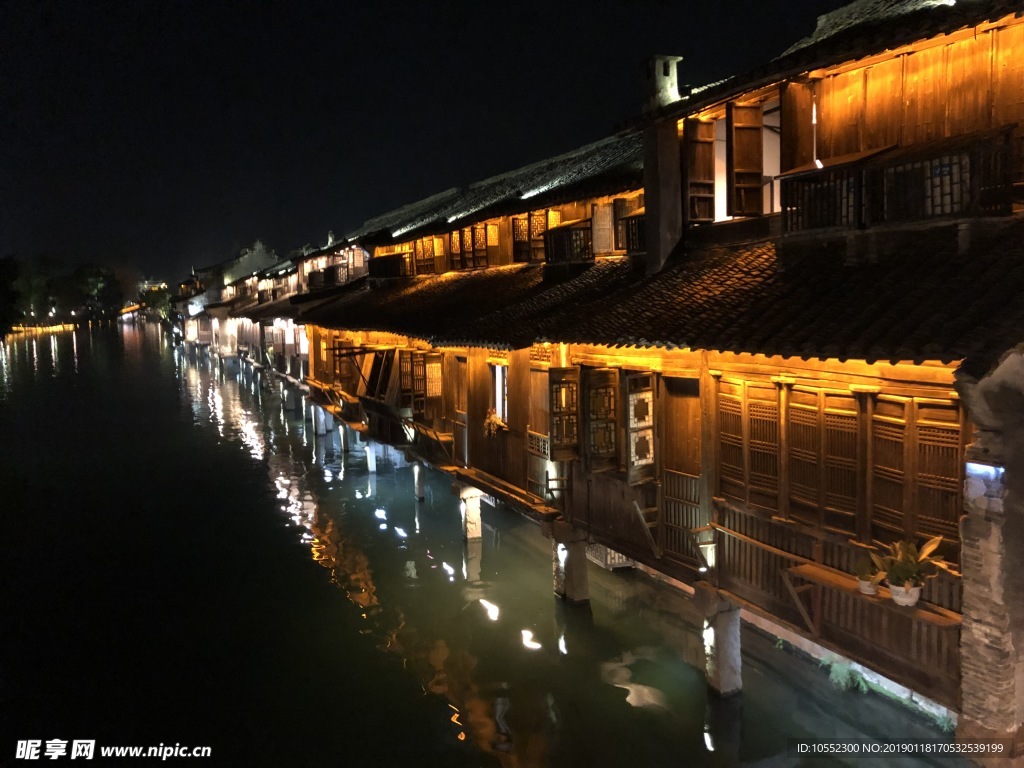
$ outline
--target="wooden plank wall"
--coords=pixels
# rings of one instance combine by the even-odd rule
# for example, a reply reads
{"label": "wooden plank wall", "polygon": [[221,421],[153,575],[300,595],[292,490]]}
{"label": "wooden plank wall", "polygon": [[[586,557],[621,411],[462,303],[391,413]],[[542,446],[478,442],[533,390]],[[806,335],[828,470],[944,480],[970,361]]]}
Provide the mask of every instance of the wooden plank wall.
{"label": "wooden plank wall", "polygon": [[[1016,23],[949,43],[930,46],[870,66],[829,75],[815,84],[819,114],[818,129],[818,156],[823,159],[894,145],[910,145],[929,140],[995,128],[1024,120],[1024,24]],[[801,86],[793,83],[784,89],[782,98],[784,139],[783,170],[811,156],[809,121],[810,106]]]}

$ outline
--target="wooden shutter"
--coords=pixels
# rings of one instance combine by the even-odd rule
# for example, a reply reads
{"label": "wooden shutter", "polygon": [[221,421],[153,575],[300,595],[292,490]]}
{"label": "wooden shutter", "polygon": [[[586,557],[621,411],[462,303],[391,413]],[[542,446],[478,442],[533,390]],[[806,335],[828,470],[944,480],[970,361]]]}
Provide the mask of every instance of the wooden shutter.
{"label": "wooden shutter", "polygon": [[550,426],[550,458],[554,461],[567,461],[579,458],[579,411],[580,371],[578,367],[564,368],[553,368],[548,371],[550,398],[549,402]]}
{"label": "wooden shutter", "polygon": [[914,458],[915,504],[914,534],[923,537],[939,535],[954,541],[959,538],[959,518],[963,514],[961,490],[962,486],[963,444],[960,410],[955,402],[936,400],[917,399],[914,403],[914,426],[916,433],[916,449]]}
{"label": "wooden shutter", "polygon": [[714,142],[715,125],[713,121],[692,118],[684,120],[681,158],[682,162],[683,194],[683,219],[685,224],[713,222],[715,211],[714,195],[715,185]]}
{"label": "wooden shutter", "polygon": [[889,540],[904,537],[907,533],[904,517],[906,489],[906,445],[908,413],[910,406],[910,399],[891,396],[880,396],[875,400],[871,426],[872,468],[871,532],[874,539]]}
{"label": "wooden shutter", "polygon": [[413,350],[407,349],[401,349],[399,353],[400,387],[401,391],[400,403],[400,407],[405,408],[411,408],[413,404],[414,393],[413,388]]}
{"label": "wooden shutter", "polygon": [[618,450],[618,381],[619,373],[617,369],[593,369],[588,371],[586,385],[586,451],[591,471],[603,471],[617,469],[619,465]]}
{"label": "wooden shutter", "polygon": [[761,215],[763,211],[762,179],[763,175],[762,110],[760,104],[744,105],[730,101],[727,105],[727,173],[728,193],[727,198],[728,214],[732,216],[746,216]]}
{"label": "wooden shutter", "polygon": [[812,116],[813,95],[811,85],[804,83],[788,82],[783,84],[780,101],[781,113],[781,131],[780,170],[784,172],[810,164],[814,158]]}
{"label": "wooden shutter", "polygon": [[412,355],[412,390],[413,394],[412,403],[413,413],[420,414],[424,413],[426,404],[426,364],[425,353],[421,352],[414,352]]}
{"label": "wooden shutter", "polygon": [[854,536],[857,531],[857,507],[859,487],[857,473],[859,444],[857,403],[854,396],[848,394],[795,389],[790,393],[789,410],[789,515],[806,524]]}
{"label": "wooden shutter", "polygon": [[627,375],[627,451],[626,462],[628,483],[634,485],[655,479],[656,475],[655,448],[655,427],[654,376],[650,373]]}
{"label": "wooden shutter", "polygon": [[609,253],[614,250],[614,213],[612,203],[592,204],[592,254]]}
{"label": "wooden shutter", "polygon": [[428,400],[432,400],[441,398],[443,393],[442,376],[442,363],[443,357],[441,353],[428,353],[425,357],[425,370],[426,390],[425,395]]}
{"label": "wooden shutter", "polygon": [[778,391],[776,387],[756,387],[748,384],[746,393],[747,397],[749,472],[749,501],[751,505],[774,511],[778,509],[779,440]]}
{"label": "wooden shutter", "polygon": [[745,459],[743,432],[743,382],[730,382],[722,380],[719,385],[718,404],[719,491],[722,496],[738,501],[745,502],[746,498]]}

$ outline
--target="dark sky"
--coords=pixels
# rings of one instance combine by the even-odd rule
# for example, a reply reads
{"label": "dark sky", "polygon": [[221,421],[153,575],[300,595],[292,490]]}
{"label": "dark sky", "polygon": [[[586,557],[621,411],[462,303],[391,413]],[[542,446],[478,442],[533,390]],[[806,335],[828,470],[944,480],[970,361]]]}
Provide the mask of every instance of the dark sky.
{"label": "dark sky", "polygon": [[329,229],[340,235],[357,227],[365,218],[453,186],[462,185],[602,138],[639,113],[643,100],[643,64],[653,52],[683,55],[679,80],[696,85],[761,64],[813,29],[816,15],[843,5],[845,0],[608,0],[604,2],[355,2],[223,2],[0,0],[0,255],[50,252],[65,261],[100,260],[133,265],[148,276],[175,280],[196,266],[226,259],[259,237],[282,254],[305,243],[322,244]]}

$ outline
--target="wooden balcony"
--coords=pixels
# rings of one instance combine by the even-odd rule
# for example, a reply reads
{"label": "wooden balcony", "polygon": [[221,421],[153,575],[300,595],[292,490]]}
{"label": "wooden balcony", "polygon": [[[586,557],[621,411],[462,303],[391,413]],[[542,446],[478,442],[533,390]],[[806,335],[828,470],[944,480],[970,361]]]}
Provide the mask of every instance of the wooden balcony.
{"label": "wooden balcony", "polygon": [[783,230],[787,234],[826,230],[839,231],[944,219],[1008,215],[1012,212],[1015,186],[1020,141],[1010,127],[997,131],[936,140],[913,146],[868,152],[824,161],[822,168],[812,166],[788,172],[782,179]]}

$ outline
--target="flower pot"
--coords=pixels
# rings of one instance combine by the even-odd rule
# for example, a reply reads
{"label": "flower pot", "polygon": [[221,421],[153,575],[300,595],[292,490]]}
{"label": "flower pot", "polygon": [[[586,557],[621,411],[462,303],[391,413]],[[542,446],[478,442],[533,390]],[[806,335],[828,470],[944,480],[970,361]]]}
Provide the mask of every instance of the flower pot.
{"label": "flower pot", "polygon": [[869,580],[858,579],[858,587],[860,592],[867,595],[876,595],[878,587],[877,584]]}
{"label": "flower pot", "polygon": [[889,586],[892,599],[896,604],[903,606],[913,606],[918,602],[922,588],[921,586],[906,587],[893,585]]}

